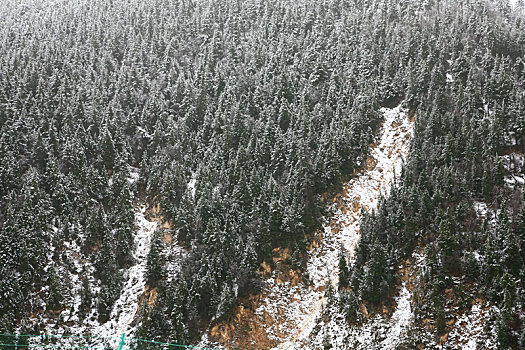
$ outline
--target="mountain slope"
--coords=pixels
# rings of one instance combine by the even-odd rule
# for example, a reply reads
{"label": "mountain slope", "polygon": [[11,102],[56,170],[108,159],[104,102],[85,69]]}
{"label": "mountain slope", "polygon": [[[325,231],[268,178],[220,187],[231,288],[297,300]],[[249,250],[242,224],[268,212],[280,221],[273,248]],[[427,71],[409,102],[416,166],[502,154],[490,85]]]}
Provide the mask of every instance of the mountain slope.
{"label": "mountain slope", "polygon": [[395,177],[400,175],[403,158],[407,153],[413,124],[401,105],[392,109],[382,108],[381,113],[383,117],[382,125],[362,170],[356,172],[348,182],[344,184],[342,193],[337,195],[332,204],[333,216],[327,217],[325,226],[316,234],[305,256],[306,266],[305,271],[301,278],[291,267],[289,253],[282,252],[282,258],[274,259],[275,268],[265,280],[261,295],[251,299],[254,312],[243,316],[244,306],[234,311],[234,324],[222,324],[214,327],[206,338],[216,340],[241,347],[261,349],[273,346],[284,349],[306,348],[313,331],[320,324],[324,309],[327,305],[327,287],[333,295],[338,286],[340,254],[350,261],[359,237],[360,212],[376,209],[381,196],[387,195]]}
{"label": "mountain slope", "polygon": [[[243,341],[264,348],[309,341],[329,347],[331,336],[352,345],[357,337],[338,337],[334,327],[322,328],[330,313],[345,315],[339,329],[350,333],[380,317],[393,326],[376,334],[398,335],[403,347],[436,347],[460,341],[463,321],[472,326],[473,338],[504,348],[524,347],[525,211],[522,166],[525,141],[525,24],[522,7],[516,2],[488,0],[430,1],[398,0],[150,0],[38,0],[27,2],[4,0],[0,18],[0,333],[78,333],[131,331],[141,338],[189,345],[198,342],[206,331],[210,339],[240,339],[239,330],[258,335]],[[373,167],[380,148],[370,146],[384,119],[382,106],[394,107],[400,101],[415,115],[409,153],[387,197],[375,201],[382,189],[372,188],[373,201],[361,192],[360,207],[378,206],[345,222],[344,195],[333,208],[331,199],[362,167]],[[148,235],[141,235],[141,253],[137,255],[137,203],[146,203],[167,230],[154,232],[146,259]],[[324,225],[349,226],[359,221],[359,239],[354,241],[356,228],[342,229],[344,259],[338,259],[339,237]],[[414,321],[405,326],[409,298]],[[378,171],[361,188],[377,183]],[[275,305],[264,301],[275,290]],[[323,222],[336,213],[340,222]],[[298,292],[295,301],[284,284]],[[255,325],[243,321],[257,318]]]}

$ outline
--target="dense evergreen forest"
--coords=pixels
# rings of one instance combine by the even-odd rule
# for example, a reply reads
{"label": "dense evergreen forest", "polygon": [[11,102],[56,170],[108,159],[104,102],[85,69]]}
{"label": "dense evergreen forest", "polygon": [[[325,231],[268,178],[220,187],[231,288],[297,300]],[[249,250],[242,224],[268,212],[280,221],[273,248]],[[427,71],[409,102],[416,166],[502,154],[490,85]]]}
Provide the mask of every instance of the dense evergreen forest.
{"label": "dense evergreen forest", "polygon": [[[432,8],[425,18],[434,18],[430,23],[418,23],[417,52],[409,63],[405,78],[406,105],[417,114],[411,150],[399,184],[381,204],[377,213],[371,213],[361,225],[361,235],[353,266],[341,272],[340,287],[349,286],[349,292],[341,294],[342,304],[351,322],[359,322],[358,302],[362,301],[372,308],[391,303],[392,293],[400,282],[398,276],[399,263],[420,252],[423,259],[418,267],[414,298],[416,324],[434,329],[438,336],[444,334],[453,311],[461,313],[469,310],[472,301],[476,298],[487,300],[500,308],[488,322],[496,331],[498,348],[525,348],[525,331],[523,315],[525,310],[525,214],[523,170],[523,160],[525,129],[525,32],[523,28],[523,12],[516,12],[517,16],[502,2],[491,3],[467,1],[441,4]],[[421,340],[414,336],[409,347],[420,345]],[[411,41],[410,34],[391,40]],[[415,22],[410,15],[404,21]]]}
{"label": "dense evergreen forest", "polygon": [[[514,8],[506,1],[474,0],[445,1],[387,0],[37,0],[26,2],[6,0],[0,10],[0,330],[34,332],[45,330],[42,321],[72,307],[80,295],[80,324],[94,309],[99,322],[106,322],[122,288],[124,270],[132,264],[135,205],[158,204],[178,243],[187,252],[177,273],[172,272],[163,239],[157,234],[148,257],[147,284],[157,292],[154,302],[142,304],[137,333],[149,339],[186,343],[194,342],[210,323],[229,318],[238,300],[260,288],[259,264],[271,260],[274,247],[290,247],[298,267],[306,247],[306,236],[320,227],[327,209],[320,196],[334,191],[362,165],[381,120],[378,108],[401,103],[415,115],[415,132],[407,162],[394,190],[362,224],[360,244],[349,268],[342,262],[340,303],[352,324],[361,322],[359,303],[375,308],[390,304],[398,281],[399,263],[423,250],[424,260],[415,296],[416,321],[428,321],[438,335],[446,331],[447,308],[465,308],[471,298],[484,298],[501,307],[501,315],[495,315],[500,348],[525,346],[525,211],[523,179],[508,187],[506,155],[525,152],[525,25],[522,7]],[[485,204],[487,220],[477,218],[475,208]]]}

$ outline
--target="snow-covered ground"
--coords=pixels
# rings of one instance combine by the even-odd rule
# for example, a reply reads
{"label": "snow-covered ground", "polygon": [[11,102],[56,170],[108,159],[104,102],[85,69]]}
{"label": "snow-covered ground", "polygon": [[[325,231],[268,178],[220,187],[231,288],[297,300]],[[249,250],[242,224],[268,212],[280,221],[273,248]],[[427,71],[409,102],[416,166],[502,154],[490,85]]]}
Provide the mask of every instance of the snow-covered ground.
{"label": "snow-covered ground", "polygon": [[497,308],[482,304],[474,304],[472,307],[470,312],[464,314],[455,322],[453,330],[449,333],[448,342],[451,347],[457,349],[470,350],[474,350],[482,348],[487,349],[495,349],[496,345],[494,342],[495,336],[487,337],[486,330],[486,322],[490,317],[490,311],[497,312]]}
{"label": "snow-covered ground", "polygon": [[[317,346],[313,345],[321,336],[330,335],[334,348],[346,348],[345,336],[352,330],[337,325],[339,317],[335,314],[333,319],[319,331],[311,343],[314,329],[320,326],[319,319],[326,305],[325,289],[330,284],[337,286],[339,251],[342,245],[346,253],[351,256],[359,238],[360,209],[369,210],[376,208],[381,195],[388,195],[395,174],[399,175],[404,157],[408,152],[409,142],[413,127],[405,111],[398,107],[393,109],[382,109],[384,122],[382,130],[367,162],[367,169],[344,185],[343,205],[334,204],[334,217],[328,219],[323,231],[320,246],[309,251],[307,271],[311,283],[307,285],[300,283],[294,286],[289,282],[279,283],[276,275],[266,281],[265,292],[266,296],[255,312],[258,317],[265,320],[266,332],[270,339],[279,341],[278,349],[303,349]],[[410,294],[404,286],[398,299],[398,307],[389,323],[391,327],[384,328],[389,340],[383,344],[385,349],[394,348],[395,340],[401,336],[410,319]],[[361,338],[366,339],[366,335],[359,337],[355,339]]]}
{"label": "snow-covered ground", "polygon": [[[180,264],[187,253],[177,242],[168,224],[163,221],[162,217],[150,217],[159,213],[148,212],[148,205],[144,203],[136,204],[134,216],[135,228],[133,233],[134,243],[132,255],[133,265],[120,271],[123,276],[123,283],[119,295],[112,308],[108,322],[100,323],[96,304],[92,303],[89,313],[82,315],[82,295],[84,287],[88,285],[93,297],[101,292],[100,280],[94,277],[95,269],[91,260],[86,255],[81,246],[86,234],[73,223],[69,227],[69,231],[78,235],[77,239],[62,241],[63,247],[60,252],[62,260],[68,263],[68,268],[55,263],[56,250],[52,244],[48,256],[48,266],[44,269],[48,274],[55,270],[61,277],[65,285],[69,286],[63,303],[66,307],[54,315],[48,315],[43,312],[35,314],[31,321],[36,328],[56,339],[58,345],[71,347],[84,346],[92,349],[115,347],[119,344],[122,334],[132,338],[136,330],[136,320],[140,306],[146,290],[146,264],[154,232],[158,229],[163,231],[164,248],[160,253],[166,264],[166,270],[171,278],[175,278],[180,271]],[[45,286],[40,292],[35,294],[36,304],[41,310],[47,310],[46,301],[39,295],[46,295],[50,286]],[[131,188],[135,191],[135,184],[139,179],[139,169],[129,166],[129,176],[127,180]],[[40,337],[29,340],[31,344],[38,346],[41,340]],[[193,193],[196,180],[191,180],[188,190]],[[26,333],[21,328],[18,333]],[[59,231],[54,226],[53,231]]]}
{"label": "snow-covered ground", "polygon": [[296,344],[290,349],[317,349],[322,348],[323,344],[326,340],[330,343],[333,349],[397,349],[401,342],[408,337],[407,330],[413,319],[411,304],[412,295],[404,283],[401,287],[399,295],[395,298],[396,304],[396,309],[389,320],[378,314],[360,326],[349,326],[340,311],[337,305],[331,305],[329,309],[325,313],[330,315],[330,319],[326,323],[322,323],[317,332],[311,336],[309,340],[305,340],[300,344]]}
{"label": "snow-covered ground", "polygon": [[413,319],[413,315],[411,307],[411,294],[404,283],[401,288],[400,294],[396,301],[397,301],[397,307],[390,320],[389,325],[392,327],[389,327],[386,338],[381,344],[381,348],[386,349],[394,349],[398,345],[398,342],[402,337],[405,332],[407,327]]}
{"label": "snow-covered ground", "polygon": [[142,207],[135,213],[135,220],[137,228],[134,240],[135,242],[135,249],[133,253],[135,264],[125,272],[125,279],[120,296],[116,301],[114,305],[108,322],[91,328],[91,332],[97,336],[108,337],[120,336],[121,334],[132,335],[134,330],[131,326],[131,324],[135,317],[139,306],[139,297],[145,292],[145,279],[147,255],[150,249],[151,240],[153,233],[158,226],[157,222],[148,221],[145,216],[146,207]]}
{"label": "snow-covered ground", "polygon": [[75,273],[70,274],[71,285],[75,286],[71,293],[73,299],[71,308],[63,310],[58,319],[45,319],[46,333],[56,336],[68,333],[68,337],[58,339],[61,345],[79,346],[85,335],[91,335],[85,338],[85,343],[91,346],[116,346],[120,340],[121,334],[133,335],[134,329],[132,325],[138,310],[140,296],[145,292],[145,277],[147,256],[149,252],[152,235],[159,225],[156,221],[150,221],[145,218],[146,207],[142,206],[135,212],[135,220],[136,230],[134,236],[135,249],[133,253],[134,265],[124,271],[124,281],[120,296],[116,301],[112,309],[109,322],[100,324],[98,320],[96,308],[92,309],[90,314],[84,318],[79,317],[81,298],[81,283],[78,275],[85,273],[85,278],[88,278],[93,292],[97,293],[100,289],[99,284],[93,277],[94,268],[89,261],[81,260],[81,249],[76,243],[64,242],[69,259],[73,262]]}

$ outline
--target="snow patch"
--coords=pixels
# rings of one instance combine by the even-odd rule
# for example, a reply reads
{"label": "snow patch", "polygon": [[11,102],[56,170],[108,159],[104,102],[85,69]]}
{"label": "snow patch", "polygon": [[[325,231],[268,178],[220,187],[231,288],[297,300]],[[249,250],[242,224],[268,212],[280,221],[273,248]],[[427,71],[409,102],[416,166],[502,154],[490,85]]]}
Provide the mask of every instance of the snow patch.
{"label": "snow patch", "polygon": [[391,326],[388,332],[385,340],[381,344],[382,349],[394,349],[398,344],[399,339],[401,339],[403,334],[407,327],[411,322],[413,318],[413,312],[412,314],[410,299],[411,301],[411,294],[406,287],[406,283],[404,282],[401,288],[400,296],[397,299],[397,305],[396,309],[391,318],[390,323]]}
{"label": "snow patch", "polygon": [[525,6],[525,0],[509,0],[509,3],[513,9],[517,9],[520,6]]}
{"label": "snow patch", "polygon": [[196,178],[192,178],[188,183],[187,185],[187,189],[193,198],[195,198],[196,190],[196,184],[197,180]]}
{"label": "snow patch", "polygon": [[139,297],[144,293],[145,287],[145,277],[147,256],[149,252],[153,233],[158,226],[158,222],[150,222],[145,217],[145,213],[146,207],[142,207],[136,212],[135,217],[136,224],[138,229],[135,236],[135,250],[132,256],[137,263],[128,269],[125,274],[125,279],[120,296],[115,303],[108,322],[96,328],[95,333],[100,335],[109,337],[122,334],[133,334],[134,330],[131,324],[135,317],[138,310],[138,306]]}
{"label": "snow patch", "polygon": [[129,176],[127,179],[127,180],[130,185],[134,184],[139,180],[140,176],[139,169],[129,166]]}
{"label": "snow patch", "polygon": [[479,304],[472,305],[471,311],[465,313],[455,322],[453,330],[449,333],[448,342],[451,347],[454,348],[466,350],[473,350],[481,348],[488,349],[496,349],[495,339],[487,339],[486,324],[487,320],[490,319],[490,313],[492,308],[487,305]]}
{"label": "snow patch", "polygon": [[476,201],[473,203],[473,207],[479,217],[486,218],[487,216],[488,211],[488,207],[486,203],[484,202],[480,202]]}

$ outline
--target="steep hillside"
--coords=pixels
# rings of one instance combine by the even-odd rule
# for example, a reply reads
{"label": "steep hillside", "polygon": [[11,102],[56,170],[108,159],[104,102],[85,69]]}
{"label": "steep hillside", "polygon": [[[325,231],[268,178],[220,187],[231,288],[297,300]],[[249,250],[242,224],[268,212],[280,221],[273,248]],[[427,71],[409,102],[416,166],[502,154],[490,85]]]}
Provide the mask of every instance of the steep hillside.
{"label": "steep hillside", "polygon": [[343,184],[343,192],[334,198],[330,210],[333,214],[327,216],[324,227],[314,234],[303,258],[306,264],[304,271],[297,269],[297,257],[292,257],[289,251],[277,248],[274,252],[281,255],[272,259],[275,266],[272,272],[269,265],[261,265],[261,270],[266,276],[261,294],[242,303],[250,305],[234,309],[233,322],[223,322],[213,327],[204,339],[217,341],[223,344],[233,344],[241,348],[255,348],[259,349],[275,347],[281,349],[304,349],[315,330],[319,326],[325,309],[337,289],[341,259],[351,258],[359,237],[360,216],[362,212],[376,209],[382,195],[388,195],[393,179],[400,174],[403,158],[407,153],[413,125],[405,112],[401,111],[402,105],[392,109],[383,108],[381,112],[383,116],[382,127],[371,146],[372,150],[360,170],[353,174],[351,180]]}
{"label": "steep hillside", "polygon": [[[151,340],[183,344],[220,340],[229,347],[235,342],[257,347],[350,347],[359,344],[427,348],[475,341],[493,347],[517,349],[524,346],[525,216],[523,168],[525,137],[525,34],[524,7],[520,1],[464,0],[457,1],[375,0],[93,0],[4,0],[0,12],[0,333],[52,334],[120,337],[122,332]],[[410,133],[410,149],[390,191],[395,159],[406,152]],[[0,335],[0,344],[18,339]],[[416,117],[410,123],[403,113]]]}

